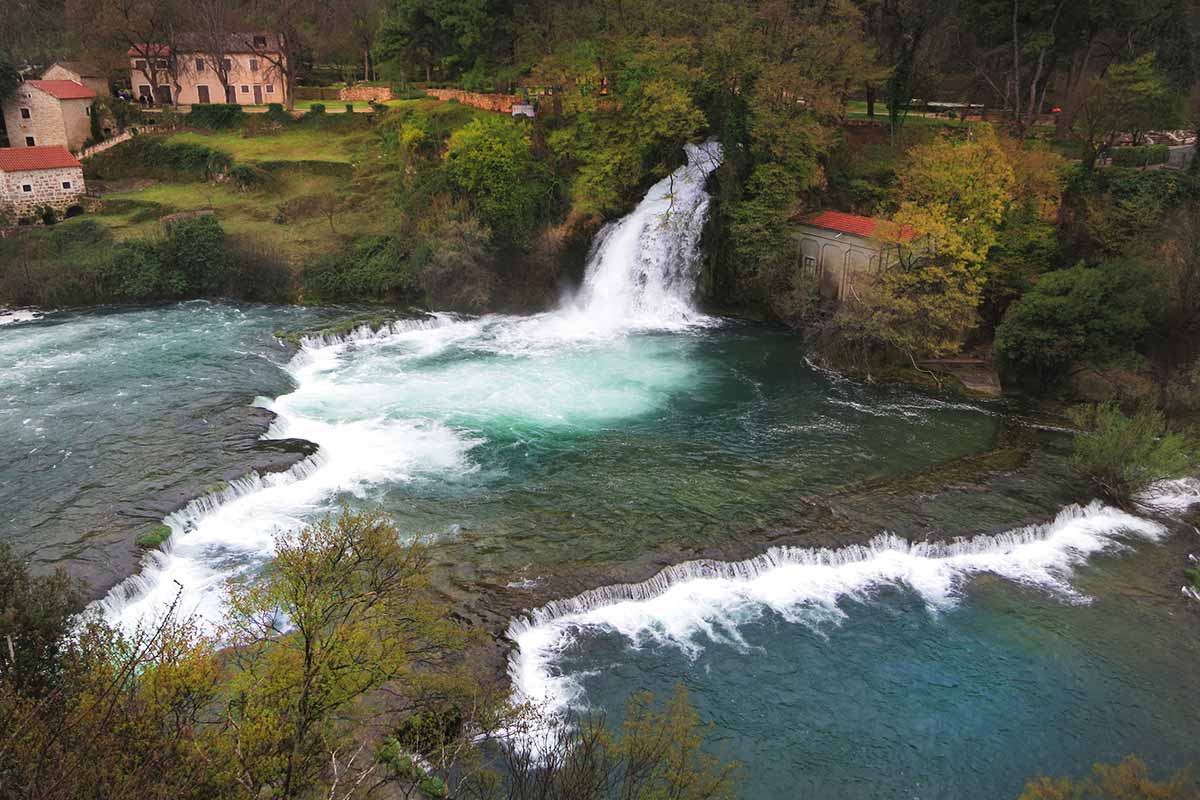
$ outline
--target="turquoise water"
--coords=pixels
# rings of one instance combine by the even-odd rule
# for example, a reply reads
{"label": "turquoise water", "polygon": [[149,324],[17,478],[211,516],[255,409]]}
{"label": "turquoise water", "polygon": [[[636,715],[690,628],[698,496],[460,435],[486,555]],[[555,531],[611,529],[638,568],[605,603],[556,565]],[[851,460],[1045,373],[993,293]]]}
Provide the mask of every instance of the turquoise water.
{"label": "turquoise water", "polygon": [[165,511],[235,470],[244,470],[246,456],[230,452],[229,432],[244,427],[245,408],[257,394],[278,394],[291,385],[279,365],[288,359],[285,350],[269,336],[272,330],[322,318],[320,311],[194,302],[153,309],[52,313],[39,320],[0,326],[0,435],[6,456],[0,460],[0,537],[43,566],[61,563],[104,585],[134,569],[130,530],[158,522]]}
{"label": "turquoise water", "polygon": [[1077,579],[1095,600],[1085,605],[997,580],[974,581],[956,606],[936,613],[913,591],[890,586],[869,597],[842,602],[845,617],[836,622],[799,624],[770,611],[738,627],[739,643],[699,636],[690,654],[671,644],[647,642],[636,648],[612,631],[586,634],[558,661],[563,669],[578,675],[588,707],[611,712],[615,723],[630,686],[647,688],[664,698],[681,682],[704,717],[716,726],[713,751],[745,764],[741,797],[866,798],[1016,797],[1025,781],[1036,774],[1084,775],[1095,761],[1113,762],[1137,752],[1159,776],[1195,763],[1200,726],[1192,701],[1200,695],[1200,640],[1195,636],[1197,617],[1175,598],[1160,595],[1161,575],[1153,574],[1169,562],[1158,553],[1097,558]]}
{"label": "turquoise water", "polygon": [[[589,589],[627,565],[724,548],[753,555],[776,527],[811,529],[815,497],[863,538],[889,528],[907,536],[1001,531],[1015,520],[1053,517],[1068,495],[1059,438],[1049,433],[1030,467],[982,486],[956,485],[907,493],[888,486],[842,494],[839,488],[918,472],[992,447],[1007,424],[1000,406],[944,400],[902,388],[861,385],[811,368],[793,334],[768,327],[711,322],[668,330],[596,331],[567,316],[463,318],[440,317],[346,340],[309,342],[291,359],[269,333],[338,315],[333,312],[187,303],[159,309],[59,316],[0,329],[0,352],[6,360],[2,425],[21,456],[2,465],[6,539],[45,562],[115,565],[131,546],[105,523],[172,498],[227,457],[220,435],[255,403],[279,414],[268,437],[301,437],[320,444],[318,455],[286,473],[242,480],[225,492],[166,516],[177,534],[104,607],[118,621],[156,610],[179,579],[193,610],[218,617],[220,584],[231,574],[252,573],[270,557],[271,534],[349,504],[384,506],[405,534],[431,537],[441,580],[469,594],[480,587],[500,598],[511,583],[531,597],[563,575]],[[554,649],[517,651],[535,662],[524,690],[548,689],[558,708],[618,709],[635,688],[666,694],[680,680],[718,731],[717,749],[746,763],[745,797],[951,797],[1012,795],[1032,772],[1081,772],[1090,762],[1136,751],[1161,770],[1185,765],[1198,728],[1179,697],[1197,697],[1195,618],[1160,578],[1188,541],[1164,539],[1160,527],[1096,507],[1013,540],[987,540],[971,554],[883,549],[860,558],[762,573],[747,586],[681,582],[655,606],[593,605],[593,622],[532,628],[534,634],[569,632]],[[1114,553],[1122,540],[1137,552]]]}

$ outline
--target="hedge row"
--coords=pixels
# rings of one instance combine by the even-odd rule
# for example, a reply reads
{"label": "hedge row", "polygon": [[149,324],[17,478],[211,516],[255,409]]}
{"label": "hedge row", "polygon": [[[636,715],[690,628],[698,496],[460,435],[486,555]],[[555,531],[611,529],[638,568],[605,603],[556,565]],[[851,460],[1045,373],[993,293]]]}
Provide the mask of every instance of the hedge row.
{"label": "hedge row", "polygon": [[1114,166],[1137,167],[1167,163],[1169,159],[1170,151],[1168,145],[1157,145],[1115,148],[1112,152],[1112,162]]}

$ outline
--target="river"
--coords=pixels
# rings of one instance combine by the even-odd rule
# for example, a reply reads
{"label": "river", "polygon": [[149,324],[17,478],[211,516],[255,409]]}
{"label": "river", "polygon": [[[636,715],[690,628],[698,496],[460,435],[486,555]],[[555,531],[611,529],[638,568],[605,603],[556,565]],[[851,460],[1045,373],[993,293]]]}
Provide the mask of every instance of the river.
{"label": "river", "polygon": [[[318,327],[346,312],[197,302],[151,309],[53,313],[0,326],[0,429],[13,456],[0,465],[0,536],[43,567],[61,563],[97,582],[100,610],[117,624],[134,625],[180,594],[185,610],[219,621],[224,580],[252,574],[270,558],[273,533],[350,506],[382,506],[405,534],[432,541],[439,587],[468,614],[511,637],[513,692],[556,713],[606,709],[616,720],[630,691],[686,683],[704,719],[716,723],[716,750],[745,763],[744,797],[946,797],[1015,795],[1026,777],[1041,770],[1080,774],[1094,761],[1138,752],[1158,771],[1185,766],[1200,726],[1179,698],[1198,696],[1196,610],[1170,579],[1196,534],[1177,520],[1197,491],[1191,482],[1164,487],[1165,502],[1135,517],[1085,501],[1064,463],[1069,440],[996,403],[970,402],[852,381],[810,366],[792,332],[708,317],[690,302],[699,236],[708,201],[702,181],[720,155],[712,146],[690,149],[690,162],[599,238],[582,288],[556,311],[525,317],[434,314],[340,337],[309,336],[291,352],[271,333]],[[174,531],[167,545],[138,561],[131,537],[163,519]],[[999,467],[983,459],[998,448],[1025,454]]]}

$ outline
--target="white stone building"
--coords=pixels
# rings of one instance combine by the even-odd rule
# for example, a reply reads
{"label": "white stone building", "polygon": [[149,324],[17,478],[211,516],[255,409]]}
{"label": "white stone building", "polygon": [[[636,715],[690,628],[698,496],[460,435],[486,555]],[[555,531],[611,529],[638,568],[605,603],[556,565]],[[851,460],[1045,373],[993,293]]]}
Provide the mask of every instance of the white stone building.
{"label": "white stone building", "polygon": [[19,85],[3,105],[3,113],[10,146],[14,148],[59,145],[73,152],[80,151],[91,134],[90,110],[97,95],[93,90],[72,80],[27,80]]}
{"label": "white stone building", "polygon": [[888,268],[898,258],[897,244],[911,242],[915,238],[912,232],[886,220],[834,211],[823,211],[797,219],[798,226],[796,234],[798,267],[806,274],[818,279],[822,295],[842,301],[850,296],[855,285]]}
{"label": "white stone building", "polygon": [[59,145],[15,148],[0,148],[0,207],[4,215],[12,219],[34,216],[44,207],[54,208],[61,216],[70,207],[79,203],[86,189],[81,163],[64,147]]}

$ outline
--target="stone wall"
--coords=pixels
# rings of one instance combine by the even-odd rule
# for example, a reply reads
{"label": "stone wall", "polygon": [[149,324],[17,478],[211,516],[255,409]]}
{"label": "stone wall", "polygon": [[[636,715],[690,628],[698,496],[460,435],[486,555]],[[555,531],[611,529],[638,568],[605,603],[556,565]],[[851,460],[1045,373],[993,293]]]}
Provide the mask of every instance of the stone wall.
{"label": "stone wall", "polygon": [[426,89],[427,94],[442,100],[455,100],[466,105],[486,110],[500,113],[511,114],[514,105],[522,102],[521,97],[513,95],[476,93],[453,89]]}
{"label": "stone wall", "polygon": [[[4,206],[6,212],[17,217],[33,216],[40,207],[49,206],[62,213],[70,206],[79,203],[85,190],[83,171],[79,166],[66,168],[30,171],[0,172],[0,206]],[[64,188],[64,182],[69,182],[71,188]],[[24,191],[25,186],[31,187],[29,192]]]}
{"label": "stone wall", "polygon": [[[67,133],[64,123],[60,101],[48,94],[22,83],[3,105],[5,125],[11,147],[29,147],[26,137],[32,137],[34,146],[53,145],[68,146]],[[23,108],[30,109],[30,119],[23,118],[19,112]]]}
{"label": "stone wall", "polygon": [[89,110],[93,102],[93,99],[73,99],[60,101],[63,123],[66,133],[66,147],[73,153],[79,152],[83,147],[85,142],[91,135],[91,123]]}
{"label": "stone wall", "polygon": [[877,242],[851,234],[838,233],[814,226],[800,225],[797,230],[797,266],[805,275],[817,279],[823,296],[841,301],[846,299],[851,293],[851,286],[878,272],[882,261],[885,270],[889,259]]}
{"label": "stone wall", "polygon": [[338,93],[338,99],[345,102],[360,101],[367,101],[386,102],[393,98],[391,87],[356,86],[340,89]]}
{"label": "stone wall", "polygon": [[132,131],[127,130],[90,147],[84,149],[77,154],[78,159],[83,160],[97,154],[105,151],[133,137]]}

